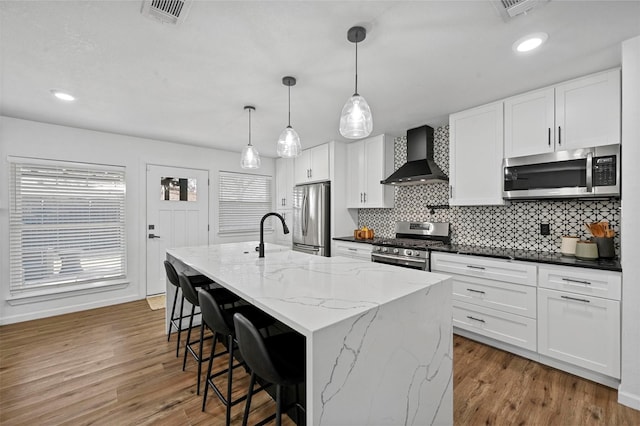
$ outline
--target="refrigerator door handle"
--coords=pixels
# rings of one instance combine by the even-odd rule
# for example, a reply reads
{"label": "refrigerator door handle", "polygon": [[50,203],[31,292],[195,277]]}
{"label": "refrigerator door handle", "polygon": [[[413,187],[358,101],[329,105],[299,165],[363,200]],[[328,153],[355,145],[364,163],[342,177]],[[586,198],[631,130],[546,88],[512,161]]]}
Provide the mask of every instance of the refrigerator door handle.
{"label": "refrigerator door handle", "polygon": [[307,201],[307,194],[303,195],[302,206],[302,216],[301,225],[302,235],[305,236],[307,235],[308,220]]}

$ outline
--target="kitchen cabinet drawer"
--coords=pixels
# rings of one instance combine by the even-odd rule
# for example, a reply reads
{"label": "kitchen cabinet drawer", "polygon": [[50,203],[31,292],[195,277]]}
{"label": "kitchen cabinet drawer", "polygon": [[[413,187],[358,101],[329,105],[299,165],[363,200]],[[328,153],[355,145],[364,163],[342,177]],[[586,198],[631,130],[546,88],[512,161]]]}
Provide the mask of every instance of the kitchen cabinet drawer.
{"label": "kitchen cabinet drawer", "polygon": [[453,326],[469,331],[526,349],[532,351],[536,351],[536,320],[521,316],[498,311],[467,303],[453,300]]}
{"label": "kitchen cabinet drawer", "polygon": [[452,275],[453,281],[453,299],[467,303],[494,309],[501,311],[524,316],[535,319],[537,314],[536,307],[536,287],[508,283],[460,275]]}
{"label": "kitchen cabinet drawer", "polygon": [[538,288],[538,350],[540,354],[563,361],[616,378],[620,378],[620,302],[601,298]]}
{"label": "kitchen cabinet drawer", "polygon": [[575,293],[583,295],[601,297],[616,300],[621,300],[621,274],[614,271],[604,271],[572,267],[566,267],[549,265],[539,266],[539,287]]}
{"label": "kitchen cabinet drawer", "polygon": [[431,270],[435,271],[495,280],[524,285],[537,286],[537,277],[535,264],[497,259],[492,259],[466,255],[432,252],[431,259]]}
{"label": "kitchen cabinet drawer", "polygon": [[334,255],[342,256],[360,259],[370,261],[371,257],[372,245],[365,243],[354,243],[343,241],[336,240],[334,243]]}

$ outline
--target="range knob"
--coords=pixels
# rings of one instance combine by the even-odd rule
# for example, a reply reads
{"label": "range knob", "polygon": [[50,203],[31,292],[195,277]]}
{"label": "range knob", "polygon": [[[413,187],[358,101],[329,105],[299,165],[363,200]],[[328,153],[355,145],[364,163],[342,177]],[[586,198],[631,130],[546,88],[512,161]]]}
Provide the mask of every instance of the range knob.
{"label": "range knob", "polygon": [[383,247],[382,250],[383,253],[385,253],[389,250],[385,247]]}
{"label": "range knob", "polygon": [[380,247],[374,247],[374,251],[380,252],[378,251],[380,251]]}
{"label": "range knob", "polygon": [[416,252],[415,255],[416,257],[420,257],[421,256],[420,252]]}
{"label": "range knob", "polygon": [[412,256],[413,255],[413,251],[412,250],[408,250],[404,253],[408,256]]}
{"label": "range knob", "polygon": [[394,247],[393,252],[394,254],[398,254],[399,253],[399,249],[395,248]]}

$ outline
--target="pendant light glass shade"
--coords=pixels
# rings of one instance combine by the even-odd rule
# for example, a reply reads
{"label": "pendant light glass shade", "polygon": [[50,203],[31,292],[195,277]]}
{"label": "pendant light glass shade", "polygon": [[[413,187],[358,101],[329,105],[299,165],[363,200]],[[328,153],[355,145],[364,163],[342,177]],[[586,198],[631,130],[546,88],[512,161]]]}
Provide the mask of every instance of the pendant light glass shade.
{"label": "pendant light glass shade", "polygon": [[299,156],[301,152],[301,145],[299,136],[295,130],[291,126],[287,126],[280,135],[277,145],[277,155],[284,158],[293,158]]}
{"label": "pendant light glass shade", "polygon": [[288,119],[288,125],[280,135],[277,145],[277,156],[285,158],[293,158],[299,156],[302,150],[299,136],[296,131],[292,128],[290,119],[291,115],[291,86],[296,85],[296,78],[289,76],[285,76],[282,80],[283,84],[288,87],[289,98]]}
{"label": "pendant light glass shade", "polygon": [[355,93],[351,98],[348,99],[343,108],[340,120],[340,132],[342,136],[352,139],[357,139],[366,137],[371,134],[373,127],[372,115],[369,105],[363,97]]}
{"label": "pendant light glass shade", "polygon": [[241,156],[241,167],[244,169],[258,169],[261,164],[261,160],[258,151],[251,143],[251,111],[256,109],[252,106],[245,106],[244,109],[249,111],[249,141],[247,146],[243,150]]}
{"label": "pendant light glass shade", "polygon": [[339,130],[341,135],[346,138],[353,139],[358,139],[366,137],[370,135],[373,129],[373,123],[371,110],[366,100],[358,94],[357,48],[357,44],[366,38],[366,30],[362,27],[353,27],[348,30],[347,39],[355,44],[355,92],[347,101],[344,106],[341,113]]}

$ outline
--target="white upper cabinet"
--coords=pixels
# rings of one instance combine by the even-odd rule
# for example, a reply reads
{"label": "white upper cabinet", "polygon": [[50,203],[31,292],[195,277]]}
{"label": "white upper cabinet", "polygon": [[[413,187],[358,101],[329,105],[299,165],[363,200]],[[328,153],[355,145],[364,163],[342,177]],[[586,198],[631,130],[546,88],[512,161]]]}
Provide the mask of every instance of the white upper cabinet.
{"label": "white upper cabinet", "polygon": [[394,187],[379,183],[393,172],[393,139],[386,135],[380,135],[347,144],[347,177],[349,186],[347,190],[347,208],[394,208]]}
{"label": "white upper cabinet", "polygon": [[505,157],[515,157],[555,151],[554,127],[555,119],[554,115],[555,107],[554,88],[543,89],[506,99],[504,103],[505,125]]}
{"label": "white upper cabinet", "polygon": [[576,79],[548,88],[538,90],[509,98],[504,101],[505,115],[504,155],[508,158],[536,154],[620,143],[621,111],[621,94],[620,69],[615,69]]}
{"label": "white upper cabinet", "polygon": [[293,172],[294,160],[287,158],[278,158],[276,161],[276,207],[278,210],[283,209],[292,209],[294,179]]}
{"label": "white upper cabinet", "polygon": [[330,173],[329,144],[325,144],[304,150],[295,160],[294,165],[294,180],[295,184],[301,184],[315,182],[326,181],[330,180]]}
{"label": "white upper cabinet", "polygon": [[500,101],[450,115],[450,177],[450,205],[500,205],[505,203],[502,197],[502,182],[501,167],[503,155],[503,102]]}

